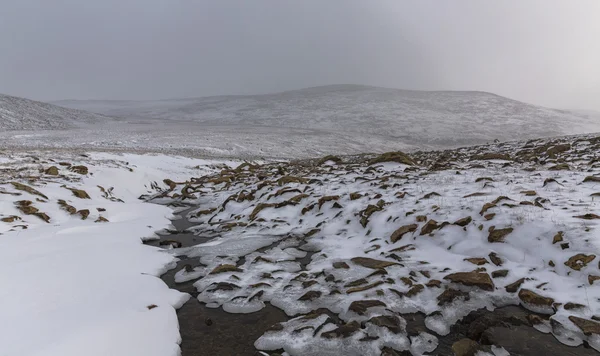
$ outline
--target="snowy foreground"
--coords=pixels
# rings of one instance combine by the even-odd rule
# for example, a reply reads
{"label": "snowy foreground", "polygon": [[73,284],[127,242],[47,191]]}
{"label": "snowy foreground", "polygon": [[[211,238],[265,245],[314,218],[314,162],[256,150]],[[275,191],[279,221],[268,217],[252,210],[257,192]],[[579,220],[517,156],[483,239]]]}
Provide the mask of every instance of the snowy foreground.
{"label": "snowy foreground", "polygon": [[170,289],[158,278],[174,261],[174,257],[155,247],[143,245],[141,238],[156,238],[154,232],[168,226],[173,216],[169,207],[145,203],[137,198],[153,190],[151,183],[160,181],[167,175],[176,179],[210,173],[212,162],[178,157],[96,154],[85,157],[73,154],[56,157],[49,153],[33,152],[28,154],[14,154],[0,153],[0,288],[0,355],[14,356],[37,355],[148,355],[165,356],[178,354],[180,338],[175,310],[189,299],[189,295]]}
{"label": "snowy foreground", "polygon": [[[492,145],[445,151],[333,157],[315,160],[257,165],[157,156],[95,154],[52,157],[50,153],[0,155],[0,263],[2,267],[0,301],[0,355],[178,355],[180,340],[175,310],[191,296],[169,289],[158,277],[180,258],[197,258],[198,267],[186,266],[176,273],[176,282],[195,281],[199,301],[232,313],[249,313],[262,309],[268,303],[285,311],[290,319],[269,329],[254,344],[266,354],[303,355],[423,355],[436,349],[440,337],[449,333],[452,325],[473,310],[520,304],[532,313],[522,321],[572,347],[585,343],[600,351],[600,219],[597,201],[600,197],[600,137],[581,137]],[[194,225],[189,230],[211,241],[191,247],[160,249],[141,244],[142,240],[172,231],[169,220],[184,211]],[[409,336],[403,314],[423,312],[428,330]],[[482,355],[509,355],[504,349],[475,340],[469,346]],[[173,234],[171,244],[177,247],[177,234]],[[196,208],[171,210],[168,206]]]}

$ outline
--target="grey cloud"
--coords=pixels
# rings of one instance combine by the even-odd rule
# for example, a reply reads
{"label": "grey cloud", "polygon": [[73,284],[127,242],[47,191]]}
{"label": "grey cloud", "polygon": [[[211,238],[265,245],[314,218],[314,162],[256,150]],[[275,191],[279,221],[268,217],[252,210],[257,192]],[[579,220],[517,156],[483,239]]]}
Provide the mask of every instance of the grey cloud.
{"label": "grey cloud", "polygon": [[551,107],[600,109],[600,21],[600,2],[594,0],[573,2],[544,0],[530,1],[405,1],[313,0],[293,1],[259,0],[247,1],[123,0],[83,1],[69,0],[4,0],[0,14],[0,92],[44,100],[71,98],[124,99],[147,99],[272,92],[311,86],[343,83],[364,84],[411,89],[483,90]]}

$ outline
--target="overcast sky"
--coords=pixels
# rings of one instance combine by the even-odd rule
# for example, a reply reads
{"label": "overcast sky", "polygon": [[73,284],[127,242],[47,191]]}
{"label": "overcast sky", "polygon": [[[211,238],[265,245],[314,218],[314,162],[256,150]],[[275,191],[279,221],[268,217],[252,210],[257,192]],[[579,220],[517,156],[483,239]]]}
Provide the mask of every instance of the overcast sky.
{"label": "overcast sky", "polygon": [[39,100],[76,99],[148,99],[271,92],[320,85],[349,83],[424,90],[483,90],[550,107],[600,110],[600,0],[559,1],[555,0],[453,1],[271,0],[232,1],[224,0],[0,0],[0,92]]}

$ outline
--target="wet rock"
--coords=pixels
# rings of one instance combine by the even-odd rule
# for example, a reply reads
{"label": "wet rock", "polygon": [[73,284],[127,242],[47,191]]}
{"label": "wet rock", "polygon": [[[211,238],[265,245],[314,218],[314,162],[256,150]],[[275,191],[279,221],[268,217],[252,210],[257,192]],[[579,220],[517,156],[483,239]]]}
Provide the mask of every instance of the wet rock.
{"label": "wet rock", "polygon": [[515,293],[525,281],[525,278],[520,278],[520,279],[510,284],[505,287],[505,290],[510,293]]}
{"label": "wet rock", "polygon": [[473,340],[465,338],[455,342],[452,346],[452,350],[455,356],[473,356],[478,352],[479,344]]}
{"label": "wet rock", "polygon": [[484,258],[467,258],[463,260],[466,261],[476,265],[483,265],[488,263],[488,261]]}
{"label": "wet rock", "polygon": [[496,204],[492,203],[485,203],[479,213],[482,217],[489,209],[496,207]]}
{"label": "wet rock", "polygon": [[450,274],[444,277],[445,280],[449,280],[452,282],[460,284],[467,286],[474,286],[487,291],[493,291],[495,287],[493,281],[487,273],[479,272],[459,272],[457,273]]}
{"label": "wet rock", "polygon": [[585,335],[590,336],[591,334],[595,334],[600,335],[600,323],[599,323],[595,321],[585,319],[574,316],[569,316],[569,320],[579,328]]}
{"label": "wet rock", "polygon": [[11,182],[11,183],[15,189],[22,191],[24,191],[30,194],[39,196],[47,200],[49,198],[43,194],[39,191],[31,187],[21,183],[15,182]]}
{"label": "wet rock", "polygon": [[563,233],[561,230],[554,235],[552,243],[555,244],[563,241]]}
{"label": "wet rock", "polygon": [[395,334],[399,334],[404,332],[401,322],[400,318],[396,316],[392,315],[384,315],[373,317],[367,321],[372,324],[379,327],[386,328],[391,332]]}
{"label": "wet rock", "polygon": [[492,263],[497,266],[502,266],[503,262],[501,258],[497,256],[498,255],[494,252],[492,252],[488,255]]}
{"label": "wet rock", "polygon": [[82,199],[91,199],[87,192],[86,191],[73,188],[66,188],[68,189],[72,192],[75,197]]}
{"label": "wet rock", "polygon": [[432,219],[431,218],[422,228],[420,234],[421,235],[429,234],[436,230],[440,228],[440,225],[438,225],[438,222]]}
{"label": "wet rock", "polygon": [[493,271],[492,273],[492,277],[495,278],[502,278],[507,276],[509,272],[509,270],[504,269],[502,270]]}
{"label": "wet rock", "polygon": [[573,216],[576,218],[587,220],[591,220],[600,219],[600,216],[596,214],[590,213],[588,213],[583,215]]}
{"label": "wet rock", "polygon": [[343,262],[333,262],[332,267],[338,269],[348,269],[350,268],[348,264],[347,263],[342,261]]}
{"label": "wet rock", "polygon": [[348,310],[354,312],[359,315],[364,315],[367,311],[369,308],[376,307],[387,307],[387,305],[381,301],[377,300],[362,300],[358,301],[355,301],[351,303]]}
{"label": "wet rock", "polygon": [[56,166],[53,166],[49,167],[43,172],[47,175],[53,175],[55,176],[59,174],[59,171],[57,167]]}
{"label": "wet rock", "polygon": [[209,274],[213,275],[216,274],[230,272],[243,272],[243,270],[234,265],[228,264],[221,264],[213,269]]}
{"label": "wet rock", "polygon": [[467,217],[462,218],[454,222],[454,225],[457,225],[462,227],[466,226],[472,222],[472,218],[471,216],[467,216]]}
{"label": "wet rock", "polygon": [[498,229],[494,229],[489,232],[488,238],[488,242],[493,243],[505,242],[504,241],[505,237],[509,234],[513,232],[513,228],[508,228]]}
{"label": "wet rock", "polygon": [[394,262],[378,260],[364,257],[356,257],[351,259],[352,262],[363,267],[373,269],[382,269],[390,266],[397,265],[399,264],[395,262]]}
{"label": "wet rock", "polygon": [[552,298],[542,296],[530,290],[526,289],[521,289],[518,295],[521,300],[525,303],[537,306],[542,306],[551,307],[554,302]]}
{"label": "wet rock", "polygon": [[95,221],[95,223],[108,222],[110,221],[106,218],[100,215]]}
{"label": "wet rock", "polygon": [[82,165],[75,165],[77,166],[72,166],[68,169],[71,171],[78,174],[83,175],[87,175],[89,172],[88,168],[86,166]]}
{"label": "wet rock", "polygon": [[415,165],[415,162],[406,154],[397,150],[396,152],[390,152],[382,154],[375,158],[368,163],[371,165],[386,162],[395,162],[404,164],[409,165]]}
{"label": "wet rock", "polygon": [[320,298],[322,294],[322,292],[318,291],[308,291],[297,300],[302,301],[312,301],[312,300]]}
{"label": "wet rock", "polygon": [[76,212],[80,215],[82,220],[86,220],[90,214],[90,213],[89,209],[83,209]]}
{"label": "wet rock", "polygon": [[322,333],[321,337],[328,339],[339,338],[346,338],[352,335],[360,329],[360,324],[356,321],[352,321],[340,326],[336,329],[331,331]]}
{"label": "wet rock", "polygon": [[455,289],[451,288],[447,288],[437,297],[438,305],[441,306],[451,303],[456,299],[458,298],[462,298],[465,300],[469,300],[470,298],[469,293],[465,292]]}
{"label": "wet rock", "polygon": [[580,271],[582,268],[586,267],[588,263],[592,262],[596,257],[594,254],[586,255],[581,253],[573,256],[568,259],[564,264],[574,270]]}
{"label": "wet rock", "polygon": [[401,239],[406,233],[414,232],[418,228],[418,224],[409,224],[411,225],[406,225],[399,228],[391,234],[390,240],[393,244],[394,243]]}

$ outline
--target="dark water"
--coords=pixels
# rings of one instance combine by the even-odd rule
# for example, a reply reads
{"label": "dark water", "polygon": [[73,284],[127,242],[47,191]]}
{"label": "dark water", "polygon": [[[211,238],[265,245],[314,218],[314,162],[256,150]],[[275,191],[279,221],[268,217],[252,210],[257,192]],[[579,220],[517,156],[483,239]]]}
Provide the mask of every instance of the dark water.
{"label": "dark water", "polygon": [[[248,314],[232,314],[225,312],[220,308],[210,308],[196,299],[198,292],[193,285],[196,280],[175,284],[174,274],[188,265],[192,268],[199,265],[198,258],[185,258],[184,255],[175,268],[160,277],[169,287],[189,294],[193,297],[177,311],[180,327],[182,356],[251,356],[258,355],[253,343],[273,325],[290,319],[284,312],[267,303],[265,308],[257,312]],[[456,341],[468,337],[479,341],[481,350],[490,351],[490,344],[504,347],[513,356],[591,356],[600,354],[586,345],[575,348],[567,346],[559,342],[550,334],[542,334],[526,323],[527,315],[533,314],[520,306],[511,306],[497,309],[492,312],[485,310],[480,310],[473,312],[453,326],[450,333],[445,336],[436,335],[440,345],[430,355],[446,356],[453,355],[452,346]],[[160,237],[160,241],[152,241],[147,243],[158,247],[161,241],[172,240],[180,242],[182,247],[188,247],[211,240],[186,231],[195,224],[184,218],[172,221],[176,231]],[[425,315],[418,313],[401,315],[407,322],[407,332],[409,336],[415,336],[422,332],[434,333],[425,328]],[[314,252],[309,252],[306,257],[298,260],[304,268],[309,263]],[[184,216],[195,208],[191,208],[178,214]],[[405,352],[397,355],[407,355]]]}

